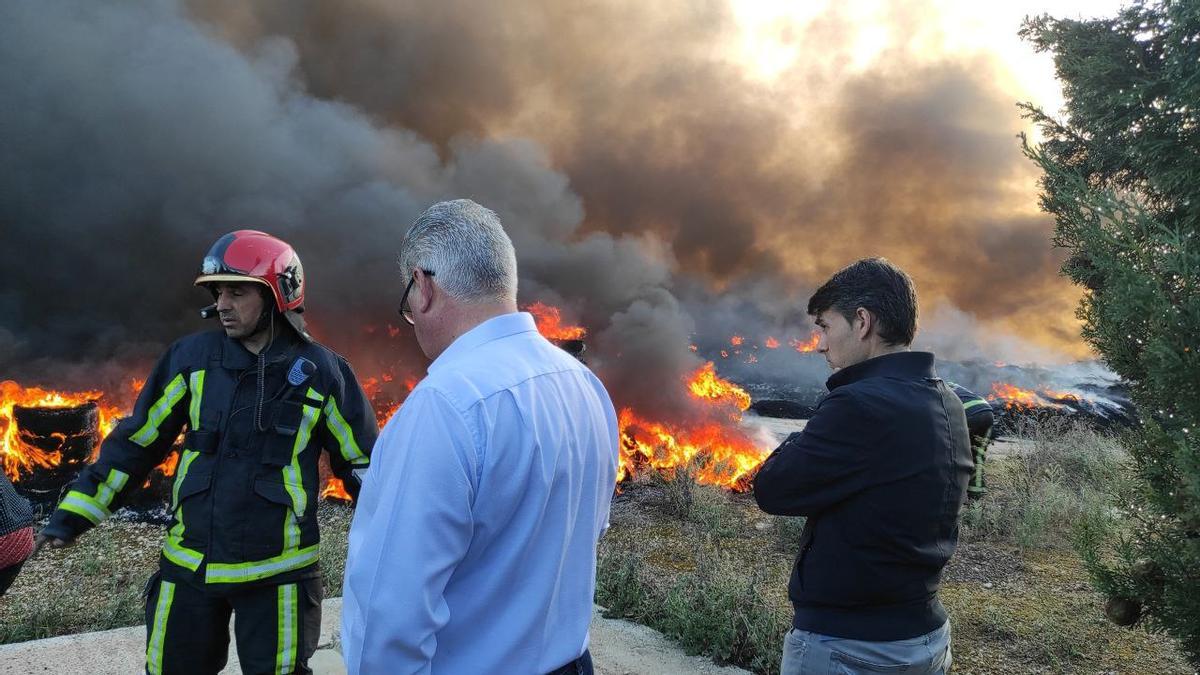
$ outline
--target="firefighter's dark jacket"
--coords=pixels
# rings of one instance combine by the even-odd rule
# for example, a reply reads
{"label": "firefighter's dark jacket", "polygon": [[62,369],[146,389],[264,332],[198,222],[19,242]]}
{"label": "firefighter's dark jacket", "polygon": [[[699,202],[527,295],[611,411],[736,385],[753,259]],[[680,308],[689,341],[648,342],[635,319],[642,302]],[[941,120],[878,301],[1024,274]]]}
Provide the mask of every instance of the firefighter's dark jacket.
{"label": "firefighter's dark jacket", "polygon": [[346,361],[325,347],[302,340],[287,330],[265,351],[261,415],[256,412],[259,396],[258,357],[219,330],[187,336],[171,346],[145,383],[132,414],[120,422],[104,441],[98,460],[82,472],[42,533],[68,541],[107,518],[165,457],[182,430],[186,429],[169,501],[173,519],[162,550],[164,576],[211,586],[261,582],[280,583],[317,574],[319,532],[315,514],[320,491],[318,462],[321,448],[328,450],[331,468],[355,498],[377,434],[375,417],[366,396]]}
{"label": "firefighter's dark jacket", "polygon": [[762,510],[776,515],[808,516],[789,586],[795,628],[831,636],[872,641],[891,641],[917,637],[940,627],[948,617],[936,594],[942,571],[957,544],[958,515],[973,465],[963,406],[948,386],[934,374],[932,353],[902,352],[873,358],[838,371],[826,381],[830,390],[803,431],[791,435],[765,462],[754,480],[754,494]]}
{"label": "firefighter's dark jacket", "polygon": [[984,398],[960,385],[949,381],[948,384],[963,404],[966,415],[969,432],[974,442],[987,440],[994,422],[995,415],[990,403]]}

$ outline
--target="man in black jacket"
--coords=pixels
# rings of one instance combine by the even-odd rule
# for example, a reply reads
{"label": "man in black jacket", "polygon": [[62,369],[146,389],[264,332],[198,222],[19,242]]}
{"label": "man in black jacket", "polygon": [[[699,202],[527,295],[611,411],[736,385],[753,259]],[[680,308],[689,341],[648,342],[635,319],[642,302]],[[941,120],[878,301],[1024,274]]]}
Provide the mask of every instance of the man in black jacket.
{"label": "man in black jacket", "polygon": [[785,642],[782,675],[903,669],[913,673],[944,673],[950,665],[950,633],[947,613],[936,596],[942,571],[956,547],[959,511],[972,470],[971,450],[963,406],[950,388],[935,374],[933,354],[908,351],[916,331],[917,299],[910,277],[885,259],[863,259],[834,274],[809,300],[808,313],[815,316],[821,336],[820,349],[836,372],[826,382],[830,390],[803,431],[790,436],[764,463],[753,484],[757,502],[766,513],[808,517],[788,591],[796,614]]}

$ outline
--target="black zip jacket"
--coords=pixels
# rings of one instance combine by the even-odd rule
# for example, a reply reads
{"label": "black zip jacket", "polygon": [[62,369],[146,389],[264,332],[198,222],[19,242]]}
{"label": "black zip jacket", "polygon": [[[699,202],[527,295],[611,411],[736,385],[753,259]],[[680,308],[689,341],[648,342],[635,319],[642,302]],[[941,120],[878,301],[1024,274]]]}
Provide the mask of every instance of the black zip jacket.
{"label": "black zip jacket", "polygon": [[836,637],[874,641],[902,640],[922,635],[940,627],[948,617],[937,596],[942,570],[956,548],[959,510],[973,466],[964,410],[955,393],[934,373],[932,353],[902,352],[873,358],[838,371],[826,381],[829,391],[802,432],[792,434],[765,462],[754,480],[754,493],[759,506],[770,514],[808,517],[789,585],[795,628]]}
{"label": "black zip jacket", "polygon": [[331,468],[355,498],[377,434],[377,424],[369,402],[346,361],[322,345],[303,341],[289,330],[277,337],[264,354],[264,377],[259,381],[258,357],[219,330],[186,336],[170,347],[145,383],[132,414],[120,422],[103,442],[97,462],[83,470],[42,533],[68,541],[107,518],[164,458],[183,429],[187,428],[169,502],[173,518],[163,548],[163,573],[168,579],[216,587],[257,582],[281,583],[317,574],[319,532],[315,515],[319,496],[319,453],[328,450]]}

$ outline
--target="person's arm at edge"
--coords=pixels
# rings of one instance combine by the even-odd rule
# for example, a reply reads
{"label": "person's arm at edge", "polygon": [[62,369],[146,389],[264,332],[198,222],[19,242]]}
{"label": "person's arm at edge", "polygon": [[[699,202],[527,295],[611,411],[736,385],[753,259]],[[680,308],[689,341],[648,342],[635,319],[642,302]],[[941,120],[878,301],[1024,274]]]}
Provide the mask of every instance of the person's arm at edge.
{"label": "person's arm at edge", "polygon": [[450,619],[443,594],[447,582],[469,546],[473,530],[471,507],[474,499],[476,455],[471,435],[456,409],[437,391],[420,387],[412,393],[378,440],[351,529],[344,587],[343,628],[343,651],[348,673],[428,673],[437,645],[436,633]]}

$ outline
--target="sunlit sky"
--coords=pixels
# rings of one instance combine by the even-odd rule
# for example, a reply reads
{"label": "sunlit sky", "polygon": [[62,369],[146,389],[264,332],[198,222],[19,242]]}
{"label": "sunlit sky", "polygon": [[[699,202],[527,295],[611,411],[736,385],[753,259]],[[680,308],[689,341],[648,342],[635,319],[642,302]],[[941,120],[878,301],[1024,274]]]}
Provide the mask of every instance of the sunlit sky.
{"label": "sunlit sky", "polygon": [[[1058,109],[1062,103],[1060,89],[1054,77],[1052,60],[1048,54],[1038,54],[1017,36],[1023,17],[1045,13],[1060,18],[1085,18],[1114,15],[1124,3],[1113,0],[1020,0],[995,3],[957,0],[928,0],[903,2],[876,0],[817,0],[733,0],[734,13],[743,30],[741,45],[735,50],[753,73],[768,82],[789,67],[802,53],[795,37],[803,27],[834,6],[854,17],[859,29],[856,35],[846,37],[855,44],[856,63],[850,66],[866,67],[882,50],[900,43],[914,44],[917,52],[934,60],[946,54],[962,55],[981,54],[995,56],[1008,70],[1009,81],[1003,85],[1011,89],[1015,99],[1032,101],[1049,111]],[[897,22],[889,19],[900,9],[912,13],[919,8],[920,26],[907,35],[895,35]]]}

